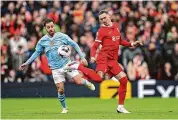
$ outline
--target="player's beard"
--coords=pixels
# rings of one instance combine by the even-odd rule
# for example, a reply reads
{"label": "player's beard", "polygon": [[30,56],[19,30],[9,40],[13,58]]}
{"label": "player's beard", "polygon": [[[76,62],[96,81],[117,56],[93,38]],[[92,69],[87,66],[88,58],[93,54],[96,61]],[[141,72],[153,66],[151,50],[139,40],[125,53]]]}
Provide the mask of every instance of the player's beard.
{"label": "player's beard", "polygon": [[103,24],[104,26],[108,26],[110,25],[106,22],[104,22]]}
{"label": "player's beard", "polygon": [[50,36],[53,36],[55,32],[55,30],[52,30],[48,32]]}

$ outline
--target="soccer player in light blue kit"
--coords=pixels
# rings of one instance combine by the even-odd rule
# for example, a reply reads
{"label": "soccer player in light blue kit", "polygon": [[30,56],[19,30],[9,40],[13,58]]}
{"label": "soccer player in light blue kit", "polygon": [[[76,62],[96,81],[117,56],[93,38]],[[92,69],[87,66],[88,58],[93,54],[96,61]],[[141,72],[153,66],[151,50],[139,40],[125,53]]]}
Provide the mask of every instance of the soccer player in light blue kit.
{"label": "soccer player in light blue kit", "polygon": [[29,64],[32,62],[33,62],[44,50],[48,60],[48,64],[52,70],[52,75],[58,91],[58,98],[61,104],[63,109],[61,113],[67,113],[68,111],[65,100],[64,87],[65,75],[67,75],[74,80],[76,84],[83,85],[87,87],[92,90],[95,90],[95,86],[90,82],[82,78],[81,77],[78,71],[74,70],[70,72],[66,72],[65,74],[64,70],[65,66],[66,66],[71,63],[70,58],[68,57],[63,57],[58,54],[58,48],[62,45],[69,45],[75,48],[75,49],[78,53],[80,55],[81,61],[84,65],[87,65],[88,64],[86,59],[85,59],[83,54],[80,49],[77,43],[76,43],[67,35],[60,32],[55,32],[54,23],[55,22],[51,19],[48,19],[44,21],[44,26],[47,32],[47,34],[42,37],[39,41],[36,46],[36,50],[30,58],[24,63],[20,66],[20,69],[23,70]]}

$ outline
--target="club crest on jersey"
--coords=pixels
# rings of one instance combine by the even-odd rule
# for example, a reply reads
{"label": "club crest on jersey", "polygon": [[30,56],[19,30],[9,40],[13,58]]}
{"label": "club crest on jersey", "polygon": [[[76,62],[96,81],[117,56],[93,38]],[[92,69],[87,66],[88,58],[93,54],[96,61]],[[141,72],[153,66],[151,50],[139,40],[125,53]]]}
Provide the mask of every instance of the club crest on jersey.
{"label": "club crest on jersey", "polygon": [[112,36],[112,41],[120,40],[120,36]]}
{"label": "club crest on jersey", "polygon": [[50,45],[53,46],[54,44],[53,40],[52,42],[51,40]]}

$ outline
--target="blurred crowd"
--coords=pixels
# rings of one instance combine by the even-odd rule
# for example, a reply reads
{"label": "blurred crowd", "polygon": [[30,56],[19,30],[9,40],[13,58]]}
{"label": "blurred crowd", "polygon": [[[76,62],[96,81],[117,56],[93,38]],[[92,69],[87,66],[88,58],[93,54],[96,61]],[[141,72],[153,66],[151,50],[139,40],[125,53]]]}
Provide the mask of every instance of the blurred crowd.
{"label": "blurred crowd", "polygon": [[[90,53],[90,49],[94,41],[97,31],[100,26],[98,19],[98,12],[101,10],[108,10],[111,15],[113,22],[117,22],[122,34],[123,39],[132,42],[136,40],[141,40],[144,44],[144,46],[135,48],[128,48],[121,46],[118,54],[120,55],[119,60],[128,76],[131,81],[143,79],[172,80],[178,80],[178,2],[162,1],[163,2],[155,1],[137,1],[132,1],[90,1],[40,1],[17,1],[13,2],[7,1],[1,1],[1,71],[1,81],[6,82],[39,82],[43,81],[46,82],[52,81],[51,71],[48,66],[46,56],[43,54],[32,63],[26,70],[22,71],[19,70],[19,66],[29,58],[35,50],[35,46],[38,41],[46,32],[43,26],[43,22],[45,18],[52,18],[56,24],[56,30],[67,34],[76,42],[77,42],[89,61]],[[73,49],[71,59],[79,61],[79,57]],[[89,67],[94,67],[95,65],[89,63]]]}

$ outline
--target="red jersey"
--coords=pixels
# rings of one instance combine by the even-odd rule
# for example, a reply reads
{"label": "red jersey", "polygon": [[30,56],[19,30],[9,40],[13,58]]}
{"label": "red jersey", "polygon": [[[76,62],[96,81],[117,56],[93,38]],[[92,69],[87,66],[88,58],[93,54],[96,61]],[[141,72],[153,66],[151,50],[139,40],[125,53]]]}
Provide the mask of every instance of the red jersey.
{"label": "red jersey", "polygon": [[118,60],[118,55],[119,45],[123,45],[126,46],[131,47],[131,43],[127,42],[128,41],[122,40],[122,39],[119,28],[117,23],[113,23],[113,25],[109,27],[105,26],[101,26],[97,33],[97,38],[96,36],[95,42],[91,50],[91,57],[95,57],[96,51],[99,45],[100,45],[101,43],[102,47],[98,55],[97,60],[97,61],[101,61],[106,62],[108,60]]}

